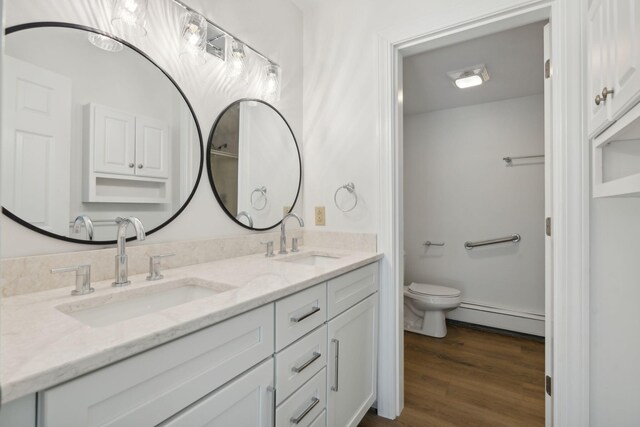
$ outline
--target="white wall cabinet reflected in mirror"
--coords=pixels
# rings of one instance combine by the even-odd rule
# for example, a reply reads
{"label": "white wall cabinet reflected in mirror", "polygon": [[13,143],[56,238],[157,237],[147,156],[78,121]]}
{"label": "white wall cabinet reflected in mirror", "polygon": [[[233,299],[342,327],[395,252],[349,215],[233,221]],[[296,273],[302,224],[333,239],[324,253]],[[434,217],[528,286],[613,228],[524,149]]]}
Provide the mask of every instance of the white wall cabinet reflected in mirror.
{"label": "white wall cabinet reflected in mirror", "polygon": [[88,36],[99,32],[90,28],[60,23],[33,23],[7,28],[3,83],[2,188],[2,204],[4,213],[25,226],[57,238],[81,242],[89,241],[86,229],[74,230],[73,224],[76,216],[85,215],[94,223],[93,244],[114,242],[117,217],[137,216],[151,234],[175,218],[191,199],[201,172],[203,151],[201,133],[191,107],[176,83],[143,53],[123,40],[115,40],[124,46],[120,51],[107,51],[91,43]]}

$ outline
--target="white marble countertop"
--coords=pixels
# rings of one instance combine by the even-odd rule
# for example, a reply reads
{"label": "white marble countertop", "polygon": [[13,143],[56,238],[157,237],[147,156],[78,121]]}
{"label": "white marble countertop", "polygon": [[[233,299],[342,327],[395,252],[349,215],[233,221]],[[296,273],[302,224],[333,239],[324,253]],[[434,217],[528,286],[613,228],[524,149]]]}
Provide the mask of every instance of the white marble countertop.
{"label": "white marble countertop", "polygon": [[[152,282],[145,280],[146,274],[131,276],[131,285],[120,288],[111,287],[112,280],[93,283],[96,292],[83,296],[70,296],[72,287],[52,290],[5,298],[0,303],[0,387],[3,403],[40,391],[216,323],[299,291],[380,259],[382,254],[344,250],[304,247],[300,253],[267,258],[262,254],[233,258],[163,271],[164,279]],[[83,300],[99,297],[116,296],[120,293],[155,286],[182,278],[194,278],[229,285],[233,289],[149,314],[101,327],[91,327],[63,313],[55,307],[71,304],[82,304]],[[277,261],[310,252],[325,253],[341,257],[328,265],[314,266]]]}

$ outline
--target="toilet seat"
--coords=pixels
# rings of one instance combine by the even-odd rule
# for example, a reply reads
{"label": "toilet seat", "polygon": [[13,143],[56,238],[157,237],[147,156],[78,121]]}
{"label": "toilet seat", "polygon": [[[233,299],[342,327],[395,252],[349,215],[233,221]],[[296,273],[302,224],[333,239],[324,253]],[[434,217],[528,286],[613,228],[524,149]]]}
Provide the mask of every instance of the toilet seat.
{"label": "toilet seat", "polygon": [[413,294],[420,295],[430,296],[445,297],[459,297],[461,293],[460,290],[443,286],[412,282],[408,287],[408,291]]}

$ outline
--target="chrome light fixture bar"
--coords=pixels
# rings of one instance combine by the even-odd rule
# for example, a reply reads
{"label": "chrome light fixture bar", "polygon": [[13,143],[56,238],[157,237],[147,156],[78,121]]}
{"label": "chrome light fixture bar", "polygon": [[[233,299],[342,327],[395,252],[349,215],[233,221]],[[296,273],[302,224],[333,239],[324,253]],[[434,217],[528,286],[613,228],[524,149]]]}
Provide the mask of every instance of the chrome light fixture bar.
{"label": "chrome light fixture bar", "polygon": [[[208,24],[207,31],[207,42],[206,51],[211,54],[225,61],[225,53],[226,49],[225,42],[225,38],[228,38],[243,45],[247,49],[267,62],[275,65],[279,65],[263,54],[219,26],[204,17]],[[187,5],[180,0],[172,0],[174,3],[188,12],[203,15]]]}

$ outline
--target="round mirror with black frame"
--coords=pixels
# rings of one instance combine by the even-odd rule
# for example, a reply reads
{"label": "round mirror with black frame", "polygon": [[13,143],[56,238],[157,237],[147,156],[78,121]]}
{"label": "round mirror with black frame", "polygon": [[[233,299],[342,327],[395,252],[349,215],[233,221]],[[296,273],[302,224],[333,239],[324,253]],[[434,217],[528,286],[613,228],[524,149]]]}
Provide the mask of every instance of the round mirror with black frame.
{"label": "round mirror with black frame", "polygon": [[297,200],[300,191],[302,166],[298,144],[291,128],[280,112],[266,102],[256,99],[242,99],[233,103],[223,110],[216,120],[211,130],[206,151],[207,171],[212,189],[220,205],[228,216],[239,225],[252,230],[267,230],[278,226],[285,213],[291,212]]}
{"label": "round mirror with black frame", "polygon": [[3,116],[1,190],[3,213],[20,224],[48,236],[77,243],[98,244],[115,243],[118,217],[139,217],[149,235],[158,231],[178,216],[192,199],[201,176],[204,156],[201,131],[192,107],[177,83],[147,55],[126,41],[90,27],[59,22],[36,22],[6,28],[3,89]]}

